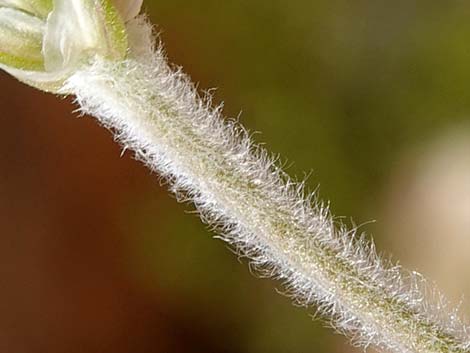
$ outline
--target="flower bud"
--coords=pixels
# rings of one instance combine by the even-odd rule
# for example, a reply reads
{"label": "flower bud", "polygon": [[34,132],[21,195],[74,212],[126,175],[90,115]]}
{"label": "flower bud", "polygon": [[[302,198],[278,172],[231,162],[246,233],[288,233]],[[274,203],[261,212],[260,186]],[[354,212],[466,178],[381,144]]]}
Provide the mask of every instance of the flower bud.
{"label": "flower bud", "polygon": [[20,10],[37,17],[42,18],[46,18],[48,14],[52,11],[53,7],[53,0],[0,0],[0,7],[8,7]]}
{"label": "flower bud", "polygon": [[64,81],[81,66],[89,62],[94,56],[100,56],[112,60],[122,60],[126,55],[128,46],[125,25],[125,21],[137,15],[143,0],[0,0],[0,67],[22,81],[38,88],[48,91],[57,92],[62,86]]}

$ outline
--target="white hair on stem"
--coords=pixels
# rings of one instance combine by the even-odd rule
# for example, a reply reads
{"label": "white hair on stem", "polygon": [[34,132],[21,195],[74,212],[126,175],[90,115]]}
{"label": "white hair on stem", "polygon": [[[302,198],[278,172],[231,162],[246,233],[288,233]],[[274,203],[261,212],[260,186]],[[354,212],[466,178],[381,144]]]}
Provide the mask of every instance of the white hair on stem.
{"label": "white hair on stem", "polygon": [[470,351],[470,339],[465,325],[454,311],[448,312],[445,301],[435,290],[429,288],[419,274],[406,271],[379,258],[372,243],[335,222],[326,207],[316,200],[315,195],[306,193],[302,184],[293,182],[266,151],[253,143],[245,130],[235,121],[224,119],[220,108],[212,108],[210,96],[201,97],[187,76],[168,64],[163,49],[155,47],[151,26],[141,16],[128,24],[130,56],[123,62],[110,61],[97,57],[91,66],[84,67],[67,80],[63,92],[73,92],[82,112],[94,115],[106,127],[112,130],[124,148],[134,150],[137,158],[168,181],[172,192],[182,201],[193,201],[204,222],[218,230],[220,237],[229,243],[255,267],[260,275],[278,278],[285,284],[286,292],[296,303],[307,306],[314,304],[336,329],[352,338],[355,344],[366,347],[370,345],[399,353],[453,353]]}

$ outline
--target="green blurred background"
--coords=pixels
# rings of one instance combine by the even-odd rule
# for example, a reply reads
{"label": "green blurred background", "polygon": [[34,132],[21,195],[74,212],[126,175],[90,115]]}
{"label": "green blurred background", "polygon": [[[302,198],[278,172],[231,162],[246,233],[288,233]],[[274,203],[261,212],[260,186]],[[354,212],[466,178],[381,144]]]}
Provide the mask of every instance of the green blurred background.
{"label": "green blurred background", "polygon": [[[465,1],[301,0],[147,1],[145,7],[165,43],[171,61],[183,67],[203,90],[215,87],[216,102],[225,102],[225,114],[240,119],[267,148],[282,155],[290,174],[301,178],[311,173],[308,184],[330,202],[333,213],[373,236],[380,250],[434,279],[454,303],[470,291],[470,123],[470,4]],[[346,340],[310,317],[315,311],[296,307],[274,290],[281,285],[270,280],[256,279],[236,257],[201,224],[190,205],[179,205],[152,174],[127,153],[122,157],[111,135],[87,117],[77,119],[71,102],[27,88],[2,72],[0,83],[0,351],[35,353],[181,353],[262,353],[353,352]],[[469,312],[470,304],[464,301],[463,311]]]}

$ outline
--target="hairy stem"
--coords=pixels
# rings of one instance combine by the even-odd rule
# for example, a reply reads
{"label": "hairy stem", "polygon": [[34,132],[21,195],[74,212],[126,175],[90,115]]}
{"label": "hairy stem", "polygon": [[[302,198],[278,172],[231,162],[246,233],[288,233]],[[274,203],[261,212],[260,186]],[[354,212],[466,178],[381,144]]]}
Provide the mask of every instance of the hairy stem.
{"label": "hairy stem", "polygon": [[366,346],[371,344],[396,352],[427,352],[432,353],[469,352],[470,342],[465,327],[454,313],[447,314],[442,308],[444,303],[437,296],[426,295],[422,278],[383,261],[378,257],[372,244],[341,226],[335,224],[327,209],[312,196],[304,192],[302,185],[292,182],[265,150],[253,144],[244,129],[235,122],[223,118],[220,109],[211,108],[210,97],[201,98],[187,77],[179,71],[169,66],[161,49],[154,50],[151,29],[141,18],[129,24],[131,51],[125,62],[113,62],[97,58],[92,65],[74,74],[67,82],[64,92],[74,92],[82,110],[97,117],[103,125],[111,129],[124,147],[134,150],[137,157],[168,181],[173,192],[181,199],[194,202],[204,221],[218,230],[222,238],[232,244],[242,254],[250,259],[252,265],[263,275],[279,278],[285,283],[286,291],[296,302],[305,305],[315,304],[335,328],[353,338],[356,343]]}

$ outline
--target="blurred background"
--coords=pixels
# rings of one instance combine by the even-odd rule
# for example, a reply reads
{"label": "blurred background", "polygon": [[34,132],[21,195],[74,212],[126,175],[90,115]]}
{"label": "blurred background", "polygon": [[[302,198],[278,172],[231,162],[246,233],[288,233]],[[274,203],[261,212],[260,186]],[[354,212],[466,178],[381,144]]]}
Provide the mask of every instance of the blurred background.
{"label": "blurred background", "polygon": [[[241,113],[241,122],[252,131],[261,131],[254,137],[289,162],[289,173],[301,178],[310,171],[309,187],[320,187],[321,198],[331,201],[331,211],[374,237],[380,251],[433,279],[456,305],[463,300],[462,312],[470,314],[470,304],[462,295],[470,296],[470,3],[459,0],[358,0],[312,0],[148,1],[144,5],[161,34],[171,60],[185,69],[203,90],[215,87],[216,102],[225,101],[225,114],[234,117]],[[65,100],[31,89],[2,73],[0,83],[0,351],[20,353],[263,353],[354,352],[347,341],[310,316],[315,312],[292,306],[289,300],[275,293],[279,283],[254,278],[221,241],[215,240],[193,213],[190,205],[179,205],[151,173],[127,153],[122,157],[110,134],[88,117],[78,118],[70,99]]]}

